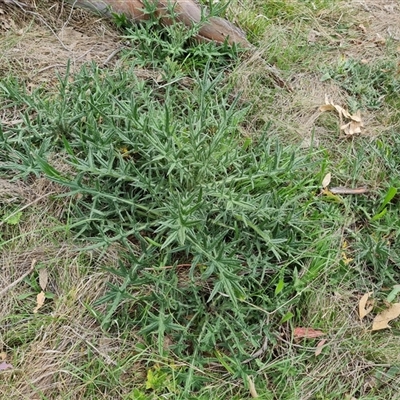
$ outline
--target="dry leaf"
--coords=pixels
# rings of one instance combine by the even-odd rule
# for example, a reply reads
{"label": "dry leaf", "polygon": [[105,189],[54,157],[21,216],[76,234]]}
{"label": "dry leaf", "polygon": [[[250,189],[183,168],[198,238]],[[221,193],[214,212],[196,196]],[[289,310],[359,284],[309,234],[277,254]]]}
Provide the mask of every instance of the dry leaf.
{"label": "dry leaf", "polygon": [[0,352],[0,359],[1,361],[5,361],[7,358],[7,354],[4,352]]}
{"label": "dry leaf", "polygon": [[[369,297],[374,293],[372,292],[368,292],[363,295],[359,302],[359,315],[361,321],[367,314],[368,314],[372,311],[373,307],[373,302],[369,302]],[[371,304],[367,306],[367,304]]]}
{"label": "dry leaf", "polygon": [[7,370],[5,369],[9,369],[11,368],[12,370],[13,366],[11,364],[4,362],[0,362],[0,371]]}
{"label": "dry leaf", "polygon": [[349,117],[355,122],[357,122],[361,123],[361,127],[363,127],[361,116],[361,111],[359,110],[354,114]]}
{"label": "dry leaf", "polygon": [[400,303],[395,303],[391,305],[391,307],[386,310],[385,310],[376,316],[373,321],[372,331],[380,330],[385,329],[391,327],[387,324],[392,320],[395,319],[400,316]]}
{"label": "dry leaf", "polygon": [[341,126],[340,129],[343,130],[346,135],[350,135],[359,134],[361,133],[361,129],[363,126],[362,122],[352,121],[348,122],[348,123]]}
{"label": "dry leaf", "polygon": [[328,187],[331,181],[331,173],[327,173],[324,178],[322,182],[322,187],[324,188]]}
{"label": "dry leaf", "polygon": [[318,342],[315,353],[315,356],[319,356],[321,354],[323,347],[327,340],[326,339],[322,339],[322,340]]}
{"label": "dry leaf", "polygon": [[325,333],[319,330],[317,330],[310,328],[296,327],[293,332],[293,337],[296,338],[317,338],[325,335]]}
{"label": "dry leaf", "polygon": [[340,106],[335,104],[331,102],[328,102],[327,104],[320,106],[319,110],[322,112],[328,111],[332,111],[336,110],[340,118],[342,119],[342,117],[349,118],[350,118],[350,115],[347,110],[346,110]]}
{"label": "dry leaf", "polygon": [[326,104],[321,106],[320,105],[319,110],[322,112],[330,111],[335,110],[335,107],[333,105],[329,104]]}
{"label": "dry leaf", "polygon": [[361,29],[364,34],[368,33],[367,32],[367,31],[366,27],[362,24],[361,23],[358,27]]}
{"label": "dry leaf", "polygon": [[42,290],[37,296],[37,305],[33,311],[33,313],[37,313],[40,308],[44,305],[45,299],[45,294]]}
{"label": "dry leaf", "polygon": [[45,292],[48,281],[48,274],[47,269],[44,268],[39,270],[39,284],[42,290]]}
{"label": "dry leaf", "polygon": [[351,116],[349,112],[345,109],[342,107],[338,105],[335,105],[335,109],[337,110],[339,115],[344,117],[345,118],[349,119],[350,117],[351,119]]}
{"label": "dry leaf", "polygon": [[[346,135],[352,135],[356,134],[361,133],[361,128],[364,127],[361,116],[361,112],[359,111],[352,115],[344,108],[331,102],[327,96],[325,96],[325,105],[320,106],[319,110],[322,112],[335,110],[338,114],[340,122],[340,129],[343,130]],[[346,123],[343,123],[345,119]]]}
{"label": "dry leaf", "polygon": [[342,251],[341,254],[342,260],[345,265],[349,265],[354,259],[350,257],[348,257],[345,251]]}

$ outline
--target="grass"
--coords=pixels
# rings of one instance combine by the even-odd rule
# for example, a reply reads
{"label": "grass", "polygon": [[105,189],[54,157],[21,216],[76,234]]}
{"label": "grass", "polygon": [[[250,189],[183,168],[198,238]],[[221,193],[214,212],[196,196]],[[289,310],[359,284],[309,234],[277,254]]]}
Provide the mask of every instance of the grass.
{"label": "grass", "polygon": [[[343,105],[368,117],[368,130],[381,120],[397,121],[398,78],[389,44],[387,58],[363,63],[357,58],[344,60],[334,46],[336,34],[354,36],[352,14],[339,2],[272,2],[268,8],[263,1],[254,1],[237,15],[253,42],[260,47],[263,59],[251,57],[235,48],[188,42],[189,34],[180,25],[159,29],[153,20],[142,26],[124,28],[125,39],[133,46],[122,54],[120,67],[102,68],[94,62],[59,76],[58,87],[30,86],[16,75],[0,80],[0,103],[3,123],[0,127],[0,210],[2,266],[5,270],[4,287],[34,265],[34,271],[5,295],[0,332],[2,351],[14,370],[2,371],[6,396],[16,398],[117,399],[241,399],[255,397],[266,399],[395,399],[399,379],[398,322],[392,322],[392,330],[370,332],[371,316],[360,322],[356,311],[361,295],[374,291],[374,314],[385,308],[386,297],[399,280],[399,214],[398,201],[400,145],[395,125],[388,122],[380,136],[340,137],[340,125],[334,113],[315,116],[315,106],[323,104],[325,90]],[[331,171],[331,186],[370,187],[367,195],[342,196],[322,192],[321,181]],[[320,355],[315,354],[318,339],[292,337],[296,326],[323,330],[327,341]],[[49,274],[45,305],[34,315],[41,268]],[[275,84],[265,62],[276,65],[295,91],[291,93]],[[309,43],[311,29],[325,32],[316,42]],[[234,2],[223,12],[234,14]]]}

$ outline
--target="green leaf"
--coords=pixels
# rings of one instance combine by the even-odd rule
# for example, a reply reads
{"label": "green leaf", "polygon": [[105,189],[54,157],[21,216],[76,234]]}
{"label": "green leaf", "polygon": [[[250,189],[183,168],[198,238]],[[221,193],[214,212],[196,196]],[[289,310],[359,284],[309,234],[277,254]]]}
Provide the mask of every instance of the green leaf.
{"label": "green leaf", "polygon": [[282,324],[290,320],[294,315],[293,313],[289,312],[287,312],[282,318],[280,322]]}
{"label": "green leaf", "polygon": [[386,209],[388,208],[384,208],[383,210],[372,217],[371,220],[374,221],[378,220],[385,216],[388,210]]}
{"label": "green leaf", "polygon": [[147,371],[146,388],[147,389],[155,389],[157,385],[156,384],[157,382],[153,373],[152,369],[150,369]]}
{"label": "green leaf", "polygon": [[21,294],[16,297],[17,300],[24,300],[32,296],[36,296],[37,294],[37,292],[26,292]]}
{"label": "green leaf", "polygon": [[386,299],[386,301],[390,303],[394,301],[396,297],[400,292],[400,285],[394,285],[392,290],[388,295]]}
{"label": "green leaf", "polygon": [[278,295],[283,289],[285,285],[283,278],[281,278],[276,286],[275,291],[275,295]]}
{"label": "green leaf", "polygon": [[324,74],[323,74],[320,80],[322,81],[320,82],[322,82],[332,79],[332,78],[329,72],[328,72]]}
{"label": "green leaf", "polygon": [[[392,187],[389,188],[383,201],[379,209],[378,210],[377,215],[381,213],[385,208],[388,203],[392,200],[397,193],[397,188],[392,186]],[[375,219],[375,216],[374,217]]]}
{"label": "green leaf", "polygon": [[8,216],[7,215],[4,219],[4,222],[9,225],[17,225],[20,221],[21,218],[23,214],[20,210],[19,212],[13,213]]}

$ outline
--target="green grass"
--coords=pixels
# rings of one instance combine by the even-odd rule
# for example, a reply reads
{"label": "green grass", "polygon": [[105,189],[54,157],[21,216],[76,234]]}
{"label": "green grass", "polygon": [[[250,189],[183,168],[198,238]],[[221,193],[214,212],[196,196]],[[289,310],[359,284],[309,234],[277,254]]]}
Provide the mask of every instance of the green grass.
{"label": "green grass", "polygon": [[[398,244],[400,230],[398,201],[400,144],[395,128],[376,139],[361,137],[348,140],[328,139],[304,148],[298,140],[289,140],[272,100],[285,94],[274,86],[268,74],[255,71],[254,97],[236,83],[242,56],[238,49],[187,42],[187,32],[179,26],[156,30],[151,20],[146,26],[126,28],[126,37],[133,45],[123,56],[123,67],[114,70],[88,64],[77,73],[60,76],[56,92],[41,87],[30,90],[16,76],[0,80],[0,105],[5,116],[19,110],[20,123],[0,126],[0,178],[32,184],[44,179],[54,191],[44,207],[51,216],[34,225],[41,203],[24,209],[22,204],[3,202],[0,250],[7,254],[65,243],[75,246],[73,261],[65,254],[58,266],[49,256],[43,264],[55,277],[46,305],[34,318],[35,295],[40,291],[36,273],[26,279],[7,314],[1,316],[1,343],[6,351],[14,354],[13,363],[17,365],[30,343],[37,343],[43,328],[51,348],[62,352],[51,382],[61,381],[62,392],[51,386],[31,384],[31,391],[47,398],[189,399],[251,398],[249,377],[261,399],[286,399],[393,398],[398,380],[398,322],[393,322],[393,332],[368,332],[369,322],[360,322],[355,311],[361,294],[374,290],[377,301],[374,312],[382,309],[387,292],[399,281],[400,254]],[[263,2],[254,2],[251,10],[288,25],[275,33],[270,60],[289,73],[315,72],[316,55],[321,58],[325,44],[304,50],[309,26],[329,2],[274,2],[267,11]],[[323,64],[319,79],[329,76],[357,105],[379,111],[387,102],[396,102],[396,73],[393,67],[381,75],[382,64],[364,65],[355,60],[342,65]],[[329,196],[321,193],[321,182],[329,171],[333,175],[331,186],[370,187],[369,194],[357,196]],[[293,328],[303,326],[326,331],[327,343],[320,356],[315,356],[316,339],[293,339]],[[271,29],[269,22],[253,31],[258,40]],[[9,396],[20,383],[15,376],[7,376]],[[105,350],[100,338],[117,342],[113,351]],[[334,129],[335,121],[331,115],[319,122]],[[292,45],[278,52],[280,44],[293,36]],[[269,118],[250,125],[262,112],[269,112]],[[248,359],[267,342],[261,356]],[[264,97],[269,101],[254,104],[253,99]],[[19,217],[8,221],[11,212]]]}

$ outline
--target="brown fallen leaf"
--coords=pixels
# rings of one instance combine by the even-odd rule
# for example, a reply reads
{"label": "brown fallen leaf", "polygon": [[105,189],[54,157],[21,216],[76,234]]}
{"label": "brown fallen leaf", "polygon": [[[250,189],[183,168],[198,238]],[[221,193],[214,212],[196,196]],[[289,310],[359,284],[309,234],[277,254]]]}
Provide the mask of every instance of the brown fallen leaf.
{"label": "brown fallen leaf", "polygon": [[361,320],[372,311],[373,307],[373,302],[371,301],[369,301],[369,297],[374,293],[372,292],[368,292],[363,295],[359,302],[359,314],[360,320]]}
{"label": "brown fallen leaf", "polygon": [[352,135],[359,134],[361,133],[361,129],[363,126],[362,122],[352,121],[349,122],[339,127],[346,135]]}
{"label": "brown fallen leaf", "polygon": [[37,304],[34,310],[33,309],[33,313],[37,313],[40,308],[44,305],[45,299],[45,294],[42,290],[37,296]]}
{"label": "brown fallen leaf", "polygon": [[361,128],[364,127],[361,116],[361,112],[359,111],[352,115],[345,109],[329,100],[330,99],[325,95],[325,105],[320,106],[319,109],[322,112],[331,111],[335,111],[338,113],[340,124],[340,129],[347,135],[352,135],[356,134],[361,133]]}
{"label": "brown fallen leaf", "polygon": [[319,356],[321,354],[323,347],[327,340],[325,339],[321,339],[323,340],[319,341],[316,347],[315,354],[315,356]]}
{"label": "brown fallen leaf", "polygon": [[300,338],[317,338],[326,334],[320,330],[316,330],[312,328],[311,328],[298,327],[293,330],[293,337],[297,339]]}
{"label": "brown fallen leaf", "polygon": [[43,291],[45,290],[48,282],[48,274],[47,269],[43,268],[39,270],[39,284],[40,286]]}
{"label": "brown fallen leaf", "polygon": [[379,314],[374,318],[373,322],[372,331],[380,330],[385,329],[391,327],[387,324],[393,320],[400,316],[400,303],[393,303],[390,307]]}

